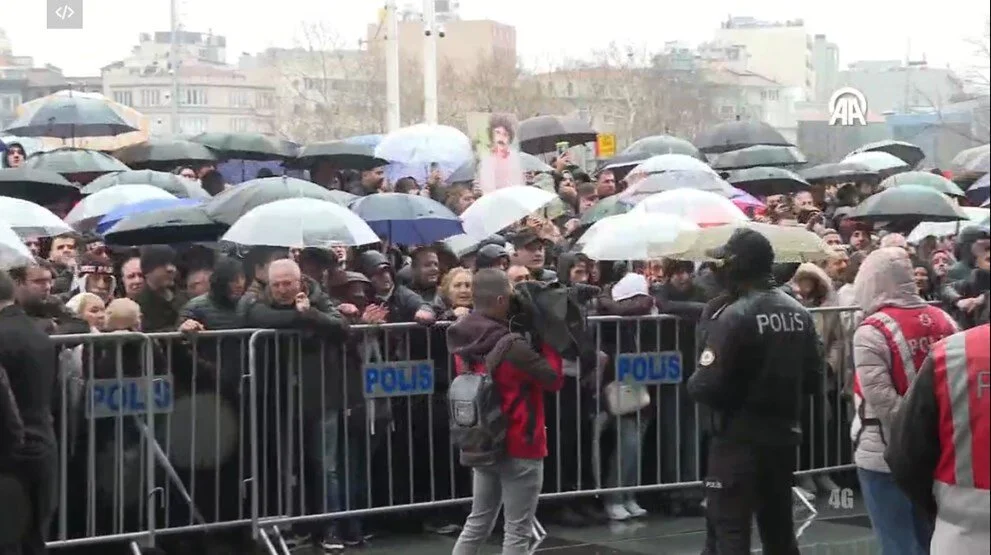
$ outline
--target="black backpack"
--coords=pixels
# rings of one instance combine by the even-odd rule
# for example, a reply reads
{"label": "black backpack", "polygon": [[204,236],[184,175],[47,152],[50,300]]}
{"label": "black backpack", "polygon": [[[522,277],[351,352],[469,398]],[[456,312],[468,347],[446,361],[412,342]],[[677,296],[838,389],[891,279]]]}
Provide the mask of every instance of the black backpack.
{"label": "black backpack", "polygon": [[[464,360],[464,369],[451,383],[448,390],[449,416],[452,442],[461,450],[461,464],[469,467],[492,466],[505,456],[505,443],[508,420],[502,409],[502,396],[493,378],[493,374],[503,359],[503,355],[511,342],[519,338],[518,334],[507,334],[498,341],[483,363]],[[520,403],[526,402],[528,395],[527,386],[523,385],[520,393],[509,408],[511,414]]]}

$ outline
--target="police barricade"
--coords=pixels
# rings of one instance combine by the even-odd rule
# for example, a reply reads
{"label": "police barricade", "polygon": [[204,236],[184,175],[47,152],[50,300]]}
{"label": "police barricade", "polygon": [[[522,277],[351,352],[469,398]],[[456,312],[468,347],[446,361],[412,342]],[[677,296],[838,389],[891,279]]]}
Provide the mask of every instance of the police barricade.
{"label": "police barricade", "polygon": [[253,330],[202,332],[195,335],[118,332],[54,337],[57,346],[60,371],[59,392],[56,408],[56,432],[59,439],[58,506],[50,535],[49,548],[111,542],[129,543],[132,551],[155,543],[156,534],[249,525],[251,466],[246,438],[249,412],[247,351]]}
{"label": "police barricade", "polygon": [[[60,502],[51,547],[106,541],[153,542],[158,535],[248,526],[272,553],[284,548],[281,530],[318,534],[333,521],[340,535],[361,535],[361,517],[386,518],[385,527],[406,527],[412,510],[431,521],[461,524],[471,493],[471,471],[460,465],[450,438],[445,392],[455,370],[445,342],[446,321],[427,328],[412,323],[353,327],[347,338],[305,331],[237,330],[191,334],[99,334],[56,338],[82,369],[62,380],[63,397],[77,398],[76,405],[62,403],[57,425],[60,436]],[[676,512],[701,500],[705,435],[698,407],[688,399],[684,385],[696,366],[695,324],[670,315],[633,317],[597,316],[588,319],[595,345],[584,345],[584,354],[566,362],[563,389],[544,395],[549,456],[546,460],[541,510],[566,509],[572,503],[555,503],[562,498],[602,496],[605,501],[625,504],[636,492],[645,509]],[[848,425],[814,417],[836,407],[812,402],[805,428],[806,443],[798,449],[800,471],[819,474],[849,467]],[[823,390],[842,397],[853,361],[849,357],[852,328],[847,322],[840,340],[844,370],[823,376],[841,385]],[[86,396],[84,418],[76,418],[81,392]],[[816,318],[851,311],[825,309]]]}

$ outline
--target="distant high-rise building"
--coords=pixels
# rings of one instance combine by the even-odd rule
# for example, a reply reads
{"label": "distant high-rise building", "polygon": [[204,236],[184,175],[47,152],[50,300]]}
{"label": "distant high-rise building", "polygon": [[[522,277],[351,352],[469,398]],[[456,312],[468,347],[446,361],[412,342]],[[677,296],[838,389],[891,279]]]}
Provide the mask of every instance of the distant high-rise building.
{"label": "distant high-rise building", "polygon": [[208,131],[225,132],[272,132],[274,123],[275,87],[265,72],[242,70],[226,64],[226,38],[210,34],[181,31],[178,35],[179,115],[178,128],[172,128],[172,79],[169,56],[172,36],[169,32],[142,33],[130,56],[102,68],[103,94],[117,102],[137,109],[149,118],[151,134],[194,134]]}
{"label": "distant high-rise building", "polygon": [[837,88],[837,81],[840,68],[839,59],[839,50],[837,45],[827,40],[825,34],[818,34],[814,36],[812,56],[812,62],[815,75],[815,93],[812,99],[817,102],[826,102]]}
{"label": "distant high-rise building", "polygon": [[812,56],[813,48],[813,40],[808,31],[803,20],[798,19],[780,22],[768,22],[757,20],[751,17],[730,17],[715,33],[715,43],[731,46],[744,46],[748,55],[747,70],[771,79],[785,87],[799,88],[805,96],[804,100],[812,98],[815,93],[815,75]]}
{"label": "distant high-rise building", "polygon": [[[466,74],[476,72],[480,65],[492,60],[515,62],[517,58],[516,41],[516,31],[513,26],[490,20],[462,20],[456,17],[456,2],[450,1],[446,19],[442,19],[438,10],[438,22],[443,24],[444,37],[437,37],[437,59],[439,68]],[[414,12],[401,14],[399,25],[399,46],[401,63],[410,63],[422,67],[424,44],[424,27],[422,19]],[[367,43],[371,53],[378,55],[382,54],[385,44],[385,28],[376,22],[367,27]]]}

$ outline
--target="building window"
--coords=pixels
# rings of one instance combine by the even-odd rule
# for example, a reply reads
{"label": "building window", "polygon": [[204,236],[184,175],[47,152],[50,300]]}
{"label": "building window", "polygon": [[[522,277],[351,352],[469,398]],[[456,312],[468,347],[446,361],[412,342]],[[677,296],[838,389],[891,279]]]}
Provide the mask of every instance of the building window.
{"label": "building window", "polygon": [[179,133],[186,134],[194,134],[207,132],[208,124],[208,117],[182,117],[180,120],[180,128]]}
{"label": "building window", "polygon": [[180,98],[183,105],[196,106],[205,106],[208,104],[207,93],[205,89],[199,88],[189,88],[187,89],[183,89],[180,93]]}
{"label": "building window", "polygon": [[230,92],[229,103],[230,101],[230,107],[239,108],[246,108],[251,106],[249,91],[239,90],[234,90]]}
{"label": "building window", "polygon": [[13,113],[22,101],[21,95],[18,93],[12,93],[10,94],[0,94],[0,112]]}
{"label": "building window", "polygon": [[775,101],[779,100],[779,90],[761,90],[761,100],[771,101]]}
{"label": "building window", "polygon": [[569,97],[573,97],[575,93],[575,91],[573,83],[569,81],[566,88],[567,90],[567,96]]}
{"label": "building window", "polygon": [[231,131],[234,132],[247,132],[251,131],[251,120],[247,118],[232,118],[230,123]]}
{"label": "building window", "polygon": [[271,93],[263,92],[259,92],[257,97],[257,101],[260,108],[265,109],[272,109],[274,106],[274,95]]}
{"label": "building window", "polygon": [[113,91],[113,100],[118,103],[130,107],[134,105],[133,99],[133,95],[131,91]]}
{"label": "building window", "polygon": [[140,91],[141,106],[146,107],[161,106],[161,91],[158,89],[144,89]]}
{"label": "building window", "polygon": [[732,116],[736,114],[736,107],[731,105],[722,105],[719,110],[720,116],[727,117]]}

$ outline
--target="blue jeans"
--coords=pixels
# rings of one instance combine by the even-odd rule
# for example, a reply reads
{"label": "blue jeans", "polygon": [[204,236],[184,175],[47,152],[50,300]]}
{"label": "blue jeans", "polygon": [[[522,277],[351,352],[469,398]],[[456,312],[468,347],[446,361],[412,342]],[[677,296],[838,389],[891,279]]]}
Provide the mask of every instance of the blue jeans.
{"label": "blue jeans", "polygon": [[[617,432],[616,445],[607,467],[606,486],[610,488],[638,485],[643,436],[649,421],[642,416],[638,419],[637,414],[617,417],[611,417],[606,427]],[[632,498],[632,494],[624,493],[616,493],[605,496],[606,501],[610,503],[621,503],[625,500]]]}
{"label": "blue jeans", "polygon": [[857,468],[858,477],[869,516],[882,549],[882,555],[928,555],[932,532],[930,526],[918,513],[910,500],[898,487],[890,473],[880,472]]}

